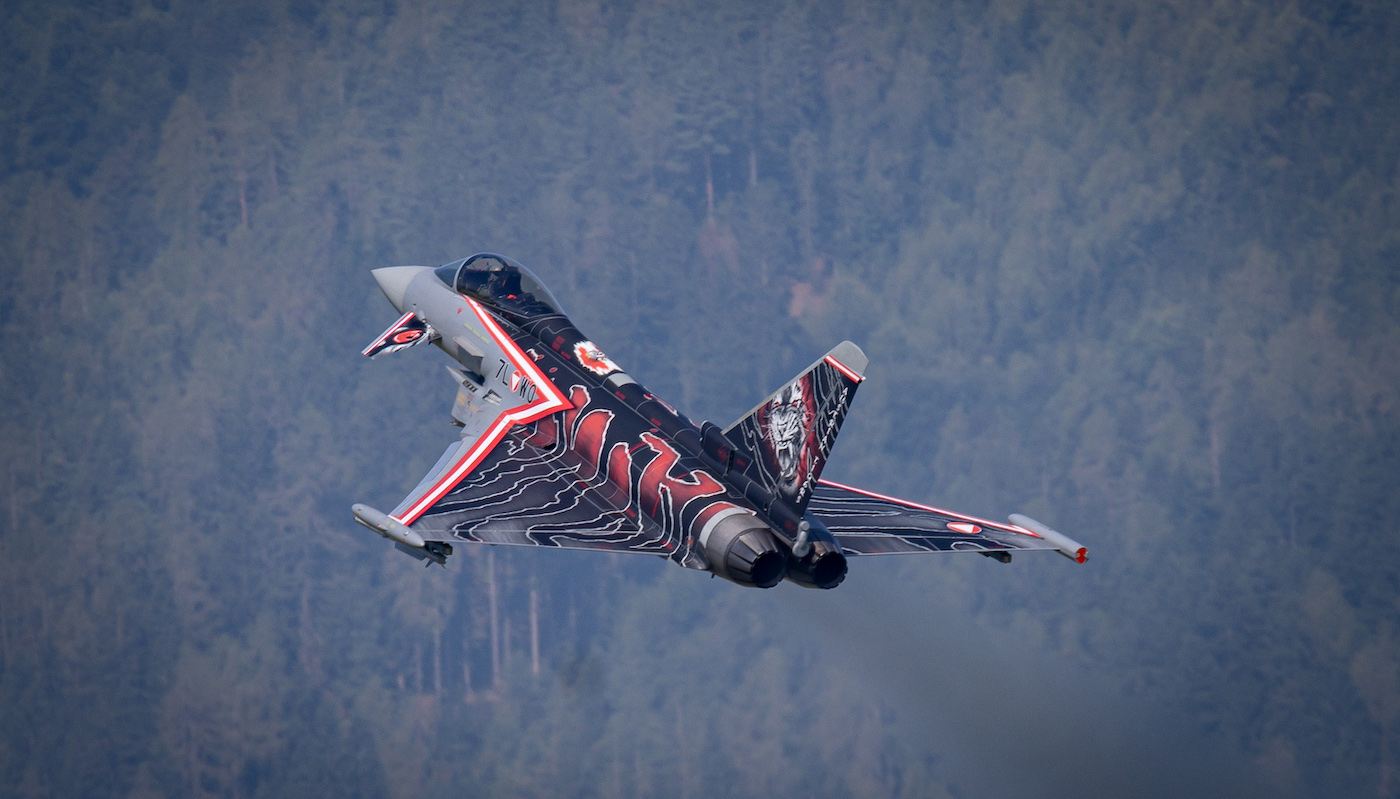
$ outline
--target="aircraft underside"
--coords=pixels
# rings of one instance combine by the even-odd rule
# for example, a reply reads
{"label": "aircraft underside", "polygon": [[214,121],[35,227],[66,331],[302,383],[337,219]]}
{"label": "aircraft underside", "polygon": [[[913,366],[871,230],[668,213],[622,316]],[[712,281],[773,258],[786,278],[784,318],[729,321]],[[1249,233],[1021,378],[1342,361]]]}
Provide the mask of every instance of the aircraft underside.
{"label": "aircraft underside", "polygon": [[697,426],[631,378],[568,321],[546,289],[527,270],[503,257],[485,254],[439,267],[397,267],[374,271],[386,294],[404,315],[364,351],[372,358],[431,340],[463,368],[449,369],[459,387],[452,415],[463,431],[421,483],[388,515],[363,505],[353,507],[357,520],[416,558],[441,564],[462,543],[554,547],[654,554],[747,586],[770,587],[785,579],[807,587],[832,588],[843,581],[851,555],[974,551],[1009,562],[1012,550],[1056,550],[1082,563],[1086,549],[1031,519],[1015,525],[984,520],[824,481],[821,474],[867,363],[857,346],[843,342],[727,429],[707,422]]}

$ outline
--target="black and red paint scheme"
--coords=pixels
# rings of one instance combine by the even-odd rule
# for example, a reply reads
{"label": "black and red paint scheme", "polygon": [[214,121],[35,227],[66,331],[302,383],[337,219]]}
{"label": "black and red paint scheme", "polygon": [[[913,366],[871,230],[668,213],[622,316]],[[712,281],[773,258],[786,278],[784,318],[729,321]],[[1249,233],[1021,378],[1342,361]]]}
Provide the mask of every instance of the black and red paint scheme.
{"label": "black and red paint scheme", "polygon": [[1011,550],[1057,550],[1082,563],[1087,550],[1045,526],[991,522],[821,480],[821,473],[868,362],[857,346],[844,341],[728,428],[693,422],[630,377],[575,327],[546,288],[526,268],[502,256],[484,253],[437,267],[396,267],[374,270],[375,279],[403,316],[363,352],[371,357],[431,340],[463,367],[449,370],[460,385],[452,416],[463,432],[418,486],[388,515],[359,504],[353,508],[357,520],[417,558],[442,564],[457,544],[469,542],[655,554],[746,586],[771,587],[785,578],[806,587],[833,588],[845,579],[848,556],[950,551],[976,551],[1006,561]]}

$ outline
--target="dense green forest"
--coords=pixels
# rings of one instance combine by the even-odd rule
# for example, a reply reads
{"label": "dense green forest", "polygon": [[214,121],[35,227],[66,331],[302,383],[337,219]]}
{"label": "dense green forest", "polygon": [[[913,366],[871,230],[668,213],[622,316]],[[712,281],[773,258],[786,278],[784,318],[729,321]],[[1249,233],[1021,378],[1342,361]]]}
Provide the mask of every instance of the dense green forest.
{"label": "dense green forest", "polygon": [[[540,0],[468,4],[385,0],[13,2],[0,9],[0,455],[0,796],[1400,796],[1400,551],[1400,92],[1400,6],[1384,0],[1210,0],[791,2]],[[350,503],[396,504],[454,435],[444,357],[421,349],[370,362],[358,352],[395,317],[366,270],[389,264],[438,264],[482,249],[507,253],[542,275],[579,326],[632,374],[694,418],[727,423],[843,337],[862,345],[872,362],[826,474],[844,482],[995,518],[1026,511],[1090,545],[1084,567],[1057,557],[856,559],[839,590],[745,589],[650,558],[460,547],[446,569],[426,569],[352,523]]]}

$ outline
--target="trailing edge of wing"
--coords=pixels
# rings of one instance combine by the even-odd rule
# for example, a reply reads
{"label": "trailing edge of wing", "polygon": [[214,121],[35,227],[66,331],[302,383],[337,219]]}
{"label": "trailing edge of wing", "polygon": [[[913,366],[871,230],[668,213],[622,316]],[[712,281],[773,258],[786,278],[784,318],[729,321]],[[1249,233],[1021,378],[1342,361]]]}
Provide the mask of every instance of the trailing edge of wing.
{"label": "trailing edge of wing", "polygon": [[1056,546],[1031,530],[1015,525],[995,522],[878,494],[819,479],[807,510],[825,523],[847,555],[871,555],[955,551],[988,552],[1012,550],[1056,550]]}

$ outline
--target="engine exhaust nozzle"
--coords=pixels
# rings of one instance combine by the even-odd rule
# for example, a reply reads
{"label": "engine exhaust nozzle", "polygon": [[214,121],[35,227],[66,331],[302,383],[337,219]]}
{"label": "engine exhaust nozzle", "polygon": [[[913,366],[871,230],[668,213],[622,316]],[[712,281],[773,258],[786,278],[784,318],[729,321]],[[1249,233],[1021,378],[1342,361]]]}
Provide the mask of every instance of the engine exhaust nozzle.
{"label": "engine exhaust nozzle", "polygon": [[786,551],[777,541],[766,525],[752,514],[735,507],[732,511],[717,517],[701,533],[700,542],[715,574],[740,585],[769,588],[779,583],[785,575],[788,557]]}

